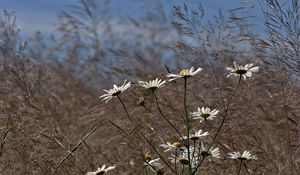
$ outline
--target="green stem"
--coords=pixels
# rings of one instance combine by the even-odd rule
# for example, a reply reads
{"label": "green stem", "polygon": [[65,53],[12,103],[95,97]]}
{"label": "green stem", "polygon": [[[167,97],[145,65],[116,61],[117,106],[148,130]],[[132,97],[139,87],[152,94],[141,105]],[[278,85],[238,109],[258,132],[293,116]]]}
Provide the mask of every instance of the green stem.
{"label": "green stem", "polygon": [[156,105],[158,110],[161,115],[168,123],[178,134],[183,141],[183,137],[179,131],[169,120],[163,113],[159,105],[158,100],[158,99],[154,90],[152,91],[155,99]]}
{"label": "green stem", "polygon": [[184,81],[184,108],[186,120],[187,136],[187,140],[188,156],[189,165],[188,163],[189,173],[189,175],[193,174],[192,173],[191,157],[190,148],[190,142],[189,138],[190,134],[190,122],[187,109],[187,104],[186,100],[187,92],[187,79],[185,76]]}

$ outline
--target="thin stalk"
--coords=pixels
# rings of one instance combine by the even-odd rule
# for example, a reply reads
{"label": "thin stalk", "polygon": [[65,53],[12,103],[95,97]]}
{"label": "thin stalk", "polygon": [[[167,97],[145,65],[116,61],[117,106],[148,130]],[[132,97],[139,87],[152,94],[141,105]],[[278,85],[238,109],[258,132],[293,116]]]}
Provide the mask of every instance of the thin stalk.
{"label": "thin stalk", "polygon": [[238,170],[237,175],[240,175],[241,169],[243,164],[243,160],[241,160],[240,163]]}
{"label": "thin stalk", "polygon": [[130,116],[124,103],[118,94],[117,97],[121,103],[123,107],[123,108],[125,111],[128,119],[132,122],[133,122],[131,117]]}
{"label": "thin stalk", "polygon": [[198,165],[193,172],[192,175],[195,175],[199,167],[200,167],[204,160],[207,156],[206,156],[202,157],[202,158]]}
{"label": "thin stalk", "polygon": [[156,105],[158,110],[161,115],[168,123],[178,134],[183,141],[183,136],[182,135],[179,131],[169,120],[163,113],[159,105],[158,100],[158,99],[154,90],[152,91],[153,93],[153,95],[155,99]]}
{"label": "thin stalk", "polygon": [[238,83],[234,91],[230,97],[225,109],[225,115],[224,113],[223,117],[220,127],[219,127],[217,132],[214,137],[212,142],[209,146],[207,151],[209,150],[214,143],[222,128],[228,115],[229,107],[233,98],[237,91],[241,81],[242,76],[240,75]]}
{"label": "thin stalk", "polygon": [[194,159],[196,150],[196,140],[193,140],[193,149],[194,147],[192,155],[192,159]]}
{"label": "thin stalk", "polygon": [[148,112],[152,113],[152,112],[149,108],[144,105],[143,106]]}
{"label": "thin stalk", "polygon": [[[234,91],[230,97],[228,102],[225,108],[225,114],[222,116],[224,116],[221,123],[220,127],[219,127],[217,132],[213,139],[212,143],[211,143],[206,151],[208,152],[214,143],[223,126],[223,125],[228,114],[229,108],[230,105],[234,95],[235,95],[240,84],[242,76],[240,75],[237,86],[236,87]],[[201,161],[196,168],[193,173],[194,174],[195,174],[198,168],[199,168],[206,157],[203,157]]]}
{"label": "thin stalk", "polygon": [[174,166],[176,173],[177,171],[177,147],[175,150],[175,159]]}
{"label": "thin stalk", "polygon": [[189,138],[190,134],[190,122],[187,109],[186,94],[187,96],[187,79],[185,76],[184,81],[184,108],[186,120],[187,136],[188,139],[187,140],[188,155],[188,159],[189,165],[188,163],[189,173],[191,175],[192,173],[191,159],[190,146],[190,142]]}
{"label": "thin stalk", "polygon": [[[147,142],[151,147],[158,155],[162,160],[168,167],[171,170],[176,174],[178,174],[167,162],[162,156],[159,152],[147,137],[140,131],[140,133],[142,136]],[[124,109],[126,113],[129,120],[134,124],[131,117],[130,116],[130,115],[127,110],[127,109],[122,100],[119,96],[117,96],[120,102],[121,102]]]}
{"label": "thin stalk", "polygon": [[147,137],[142,133],[141,134],[143,137],[147,142],[150,146],[157,154],[161,159],[173,173],[178,174],[168,163],[159,152]]}
{"label": "thin stalk", "polygon": [[184,173],[184,165],[182,165],[182,169],[181,174],[183,175]]}
{"label": "thin stalk", "polygon": [[[156,168],[147,161],[145,161],[146,164],[155,171],[156,171]],[[145,167],[147,174],[148,172],[148,170],[147,172],[148,168],[149,167]]]}
{"label": "thin stalk", "polygon": [[250,173],[247,166],[245,162],[243,160],[243,164],[245,168],[248,175],[250,175]]}
{"label": "thin stalk", "polygon": [[9,133],[9,129],[6,129],[5,133],[4,134],[0,143],[0,158],[4,150],[4,146],[6,142],[8,131]]}

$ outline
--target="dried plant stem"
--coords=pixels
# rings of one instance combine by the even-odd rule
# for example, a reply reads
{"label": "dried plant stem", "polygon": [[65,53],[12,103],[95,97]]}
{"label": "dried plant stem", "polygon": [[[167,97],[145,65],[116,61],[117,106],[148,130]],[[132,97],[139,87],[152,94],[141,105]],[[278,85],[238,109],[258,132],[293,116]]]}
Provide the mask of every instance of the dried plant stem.
{"label": "dried plant stem", "polygon": [[0,146],[0,157],[1,157],[4,150],[4,146],[6,142],[8,131],[9,133],[9,129],[5,129],[7,130],[5,131],[3,136],[2,139]]}
{"label": "dried plant stem", "polygon": [[56,169],[60,167],[66,159],[68,159],[79,147],[83,142],[85,142],[86,139],[90,136],[96,131],[97,127],[95,127],[88,133],[87,133],[85,137],[71,150],[69,150],[69,153],[58,163],[59,164],[55,166]]}

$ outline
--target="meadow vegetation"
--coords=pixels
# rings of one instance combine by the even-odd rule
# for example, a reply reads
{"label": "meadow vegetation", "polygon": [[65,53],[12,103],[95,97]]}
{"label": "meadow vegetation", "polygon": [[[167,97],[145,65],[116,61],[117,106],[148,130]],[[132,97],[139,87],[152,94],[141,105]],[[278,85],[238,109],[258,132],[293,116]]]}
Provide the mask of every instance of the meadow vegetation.
{"label": "meadow vegetation", "polygon": [[[283,3],[278,0],[261,0],[256,3],[241,3],[240,7],[227,11],[221,11],[212,18],[207,18],[205,8],[202,4],[192,7],[174,4],[173,9],[173,17],[169,17],[158,2],[157,11],[137,18],[127,17],[120,19],[110,17],[108,5],[109,1],[81,0],[78,4],[59,14],[57,30],[55,34],[37,32],[25,42],[21,38],[22,31],[18,26],[17,13],[4,11],[0,17],[0,174],[118,174],[185,174],[189,175],[200,174],[238,174],[295,175],[300,174],[300,88],[299,84],[300,62],[300,0],[293,0]],[[258,24],[255,17],[246,14],[254,8],[260,9],[265,21]]]}

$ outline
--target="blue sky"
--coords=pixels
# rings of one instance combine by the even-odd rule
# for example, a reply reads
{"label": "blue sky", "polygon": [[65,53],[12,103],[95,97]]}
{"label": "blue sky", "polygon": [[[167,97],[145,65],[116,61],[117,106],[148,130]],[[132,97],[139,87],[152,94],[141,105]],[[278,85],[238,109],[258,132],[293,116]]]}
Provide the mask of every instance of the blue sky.
{"label": "blue sky", "polygon": [[[79,2],[79,0],[0,0],[0,9],[1,11],[5,9],[10,11],[11,10],[17,12],[17,20],[19,25],[21,29],[21,34],[24,36],[29,36],[37,30],[48,32],[53,32],[57,23],[57,14],[64,10],[68,10],[68,5],[75,4]],[[171,14],[172,6],[177,4],[181,5],[185,2],[188,6],[195,7],[199,2],[199,0],[111,0],[109,8],[111,14],[117,17],[132,16],[137,16],[149,11],[155,12],[155,2],[158,1],[162,3],[167,13]],[[217,13],[220,8],[224,10],[228,10],[240,6],[242,1],[247,1],[245,0],[202,0],[201,2],[203,3],[206,10],[206,15],[211,16]],[[254,11],[250,13],[257,15],[259,11]]]}

